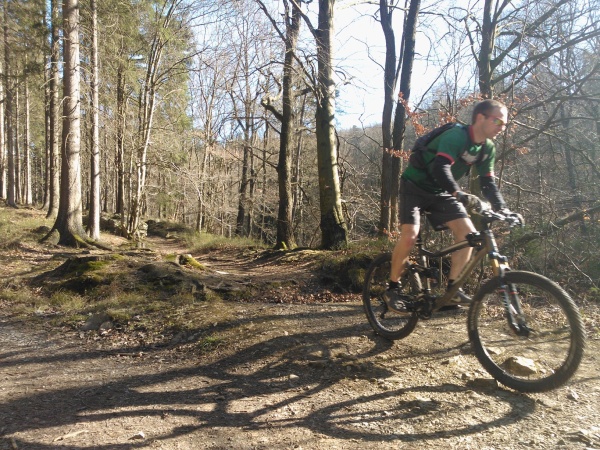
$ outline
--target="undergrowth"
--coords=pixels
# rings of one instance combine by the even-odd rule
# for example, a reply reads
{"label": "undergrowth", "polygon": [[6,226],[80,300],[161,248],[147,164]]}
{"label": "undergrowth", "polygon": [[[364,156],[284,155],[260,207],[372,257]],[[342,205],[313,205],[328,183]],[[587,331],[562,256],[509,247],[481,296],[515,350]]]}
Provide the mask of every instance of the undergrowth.
{"label": "undergrowth", "polygon": [[[193,340],[202,351],[209,351],[226,345],[228,336],[243,333],[221,295],[209,289],[192,290],[174,287],[166,281],[144,279],[139,273],[139,266],[134,263],[135,257],[119,255],[111,259],[73,264],[68,273],[44,280],[42,284],[33,284],[25,278],[12,277],[0,278],[0,306],[6,306],[5,311],[22,320],[50,321],[53,326],[65,326],[77,330],[93,315],[106,314],[118,329],[145,333],[167,341],[177,335],[186,340]],[[312,249],[274,250],[259,242],[246,238],[229,238],[191,231],[180,225],[162,223],[153,227],[166,235],[164,239],[180,239],[191,254],[197,255],[217,251],[227,251],[281,258],[281,260],[269,259],[271,264],[294,264],[309,260],[314,262],[324,289],[341,292],[360,292],[370,263],[378,253],[392,250],[394,242],[389,238],[363,240],[350,243],[347,249],[335,251],[321,251]],[[0,249],[15,254],[6,258],[17,258],[23,243],[38,245],[39,238],[50,224],[41,211],[0,208]],[[596,286],[580,290],[583,297],[593,302],[600,303],[600,295]],[[187,270],[201,272],[207,269],[186,256],[185,261],[177,260]],[[45,248],[48,253],[54,252],[57,258],[64,258],[63,249]],[[177,255],[172,255],[164,260],[174,262]],[[244,292],[241,296],[246,297],[254,294]]]}
{"label": "undergrowth", "polygon": [[198,233],[191,231],[187,231],[182,236],[183,240],[192,253],[205,253],[216,250],[222,250],[226,249],[233,250],[264,250],[268,248],[267,245],[251,238],[241,237],[233,237],[229,238],[222,236],[205,233]]}

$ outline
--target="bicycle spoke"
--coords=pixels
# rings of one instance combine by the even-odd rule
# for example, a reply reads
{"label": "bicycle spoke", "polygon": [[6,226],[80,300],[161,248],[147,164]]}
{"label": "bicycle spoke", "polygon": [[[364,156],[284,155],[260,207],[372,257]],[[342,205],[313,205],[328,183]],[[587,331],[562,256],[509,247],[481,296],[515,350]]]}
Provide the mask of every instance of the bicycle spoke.
{"label": "bicycle spoke", "polygon": [[[476,355],[487,370],[502,383],[517,390],[535,392],[554,388],[564,383],[573,375],[581,359],[584,342],[584,336],[580,318],[575,306],[566,293],[555,284],[540,275],[524,272],[513,272],[507,275],[516,285],[519,294],[512,293],[511,303],[518,300],[517,308],[521,313],[507,318],[502,296],[504,292],[493,285],[499,283],[496,279],[483,286],[476,298],[469,315],[469,332],[475,348]],[[528,332],[518,334],[511,326],[509,320],[513,320],[521,326],[525,326]]]}
{"label": "bicycle spoke", "polygon": [[[416,325],[418,320],[416,315],[411,313],[400,313],[390,310],[383,299],[383,295],[387,288],[391,265],[391,255],[386,254],[380,256],[374,260],[366,275],[365,284],[363,292],[363,305],[369,322],[376,333],[388,339],[393,340],[403,338],[412,332]],[[410,275],[407,275],[403,281],[403,285],[408,290],[419,288],[409,281]]]}

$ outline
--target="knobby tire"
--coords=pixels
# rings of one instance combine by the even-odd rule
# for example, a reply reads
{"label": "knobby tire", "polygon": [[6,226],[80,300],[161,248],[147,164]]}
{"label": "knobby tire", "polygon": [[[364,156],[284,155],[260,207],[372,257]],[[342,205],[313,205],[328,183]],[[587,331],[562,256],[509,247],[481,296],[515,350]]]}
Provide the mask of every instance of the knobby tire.
{"label": "knobby tire", "polygon": [[529,336],[518,336],[508,324],[502,299],[501,280],[498,276],[485,283],[473,298],[473,302],[469,310],[468,325],[469,337],[472,343],[476,357],[493,378],[506,386],[521,392],[542,392],[554,389],[566,383],[575,373],[582,359],[585,345],[585,332],[577,306],[566,292],[554,282],[539,274],[521,271],[512,271],[505,274],[505,283],[516,286],[526,324],[531,330]]}
{"label": "knobby tire", "polygon": [[[366,316],[373,330],[379,335],[390,340],[396,340],[401,339],[409,335],[417,325],[418,317],[415,313],[400,314],[389,310],[383,298],[383,294],[387,288],[390,275],[391,263],[391,253],[386,253],[378,256],[371,264],[366,274],[363,290],[363,304]],[[406,272],[401,280],[404,293],[416,295],[421,291],[421,281],[416,273]]]}

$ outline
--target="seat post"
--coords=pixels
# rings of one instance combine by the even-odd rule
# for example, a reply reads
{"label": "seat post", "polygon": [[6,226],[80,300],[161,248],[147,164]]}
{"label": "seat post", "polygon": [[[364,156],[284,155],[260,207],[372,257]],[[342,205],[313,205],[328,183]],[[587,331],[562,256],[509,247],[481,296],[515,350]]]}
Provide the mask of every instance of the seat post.
{"label": "seat post", "polygon": [[[416,249],[419,262],[422,267],[426,270],[429,268],[428,259],[422,250],[423,250],[423,241],[421,232],[421,228],[419,230],[415,244]],[[431,280],[427,277],[421,277],[425,279],[425,284],[424,288],[426,293],[431,294]]]}

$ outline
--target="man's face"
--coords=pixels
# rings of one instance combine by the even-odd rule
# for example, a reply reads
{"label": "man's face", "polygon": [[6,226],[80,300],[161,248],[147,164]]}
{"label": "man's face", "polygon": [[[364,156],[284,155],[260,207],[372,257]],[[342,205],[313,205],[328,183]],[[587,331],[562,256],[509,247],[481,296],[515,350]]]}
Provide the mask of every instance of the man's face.
{"label": "man's face", "polygon": [[507,108],[494,108],[491,113],[487,114],[480,114],[481,128],[486,138],[491,139],[495,138],[499,133],[505,129],[507,120]]}

